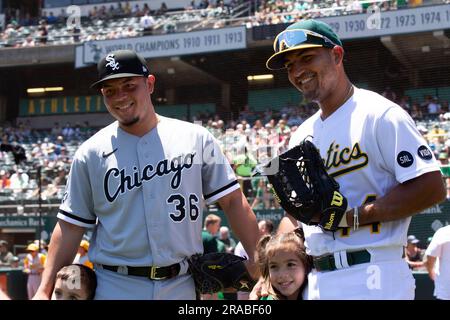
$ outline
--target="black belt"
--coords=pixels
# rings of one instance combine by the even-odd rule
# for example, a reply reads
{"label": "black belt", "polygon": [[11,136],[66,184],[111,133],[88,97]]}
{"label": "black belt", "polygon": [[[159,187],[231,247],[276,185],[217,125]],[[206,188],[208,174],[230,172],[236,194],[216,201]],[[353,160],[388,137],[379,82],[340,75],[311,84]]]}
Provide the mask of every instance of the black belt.
{"label": "black belt", "polygon": [[178,275],[181,269],[180,262],[172,265],[163,267],[149,266],[142,267],[138,267],[126,266],[127,267],[114,266],[102,265],[103,269],[120,273],[128,275],[146,277],[152,280],[164,280],[172,278]]}
{"label": "black belt", "polygon": [[[317,271],[333,271],[337,269],[334,256],[333,254],[329,255],[323,256],[313,258],[313,264]],[[370,253],[366,250],[362,250],[360,251],[350,252],[346,252],[347,258],[347,262],[349,266],[370,262]]]}

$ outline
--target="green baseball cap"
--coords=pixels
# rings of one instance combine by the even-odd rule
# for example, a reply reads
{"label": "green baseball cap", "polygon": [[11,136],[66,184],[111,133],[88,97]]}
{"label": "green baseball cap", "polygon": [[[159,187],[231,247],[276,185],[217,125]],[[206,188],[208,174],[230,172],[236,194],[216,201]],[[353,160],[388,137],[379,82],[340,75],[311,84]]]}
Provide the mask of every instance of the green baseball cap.
{"label": "green baseball cap", "polygon": [[320,47],[332,48],[337,45],[343,47],[341,40],[328,24],[314,19],[300,21],[288,26],[285,30],[278,34],[274,41],[273,47],[275,52],[266,62],[266,67],[271,70],[276,70],[285,68],[285,54],[291,51],[305,49],[307,48]]}

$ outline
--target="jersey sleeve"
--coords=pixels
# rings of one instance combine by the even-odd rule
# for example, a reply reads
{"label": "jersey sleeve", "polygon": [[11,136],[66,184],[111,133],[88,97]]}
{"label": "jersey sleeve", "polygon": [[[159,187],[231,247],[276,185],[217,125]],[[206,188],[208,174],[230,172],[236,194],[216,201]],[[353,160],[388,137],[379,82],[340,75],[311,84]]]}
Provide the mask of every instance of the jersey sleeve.
{"label": "jersey sleeve", "polygon": [[425,173],[435,171],[439,171],[439,165],[426,141],[418,131],[411,117],[402,108],[393,106],[384,113],[377,124],[376,131],[378,146],[387,168],[395,174],[396,180],[401,183],[417,177]]}
{"label": "jersey sleeve", "polygon": [[76,154],[72,163],[63,199],[58,212],[57,217],[62,220],[83,227],[92,228],[96,223],[96,217],[94,213],[91,186],[86,159],[82,154],[82,151],[79,149]]}
{"label": "jersey sleeve", "polygon": [[210,133],[205,130],[205,135],[203,143],[202,181],[203,195],[207,204],[211,204],[226,195],[240,187],[235,174],[224,154],[223,154],[217,141]]}

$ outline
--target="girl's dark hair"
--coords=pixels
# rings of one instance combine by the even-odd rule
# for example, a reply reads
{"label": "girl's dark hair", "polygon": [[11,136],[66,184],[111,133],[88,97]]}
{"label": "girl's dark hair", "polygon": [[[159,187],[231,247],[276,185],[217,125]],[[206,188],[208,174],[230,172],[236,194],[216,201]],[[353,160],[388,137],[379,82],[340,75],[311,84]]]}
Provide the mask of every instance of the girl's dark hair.
{"label": "girl's dark hair", "polygon": [[297,229],[293,231],[272,236],[268,235],[261,238],[258,243],[257,246],[256,258],[261,274],[269,288],[269,294],[273,296],[276,299],[287,299],[281,293],[270,285],[269,272],[269,259],[281,248],[286,248],[293,249],[304,266],[305,270],[305,279],[299,291],[299,298],[307,285],[307,275],[311,270],[312,265],[310,256],[306,254],[304,243],[303,229]]}

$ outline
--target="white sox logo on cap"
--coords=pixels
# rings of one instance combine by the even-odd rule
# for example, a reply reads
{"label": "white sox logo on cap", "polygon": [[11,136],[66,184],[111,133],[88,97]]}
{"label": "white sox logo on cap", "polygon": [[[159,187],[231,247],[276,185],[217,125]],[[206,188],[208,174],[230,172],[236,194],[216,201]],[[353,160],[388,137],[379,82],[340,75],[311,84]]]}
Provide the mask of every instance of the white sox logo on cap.
{"label": "white sox logo on cap", "polygon": [[104,66],[107,67],[111,67],[113,71],[114,70],[118,70],[119,68],[119,63],[115,61],[114,56],[114,54],[108,54],[105,59],[108,63]]}

